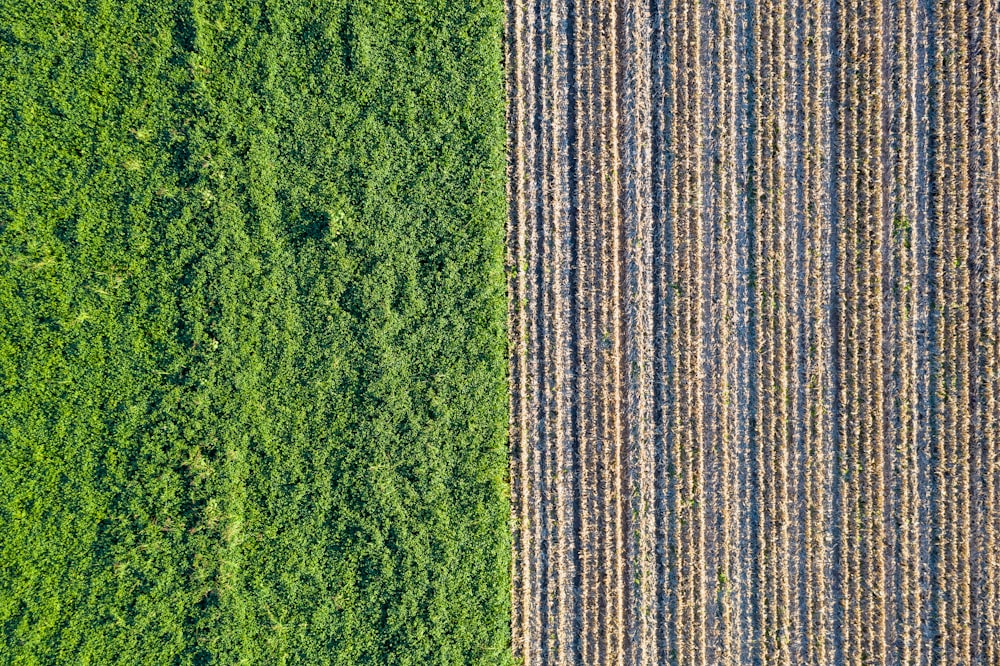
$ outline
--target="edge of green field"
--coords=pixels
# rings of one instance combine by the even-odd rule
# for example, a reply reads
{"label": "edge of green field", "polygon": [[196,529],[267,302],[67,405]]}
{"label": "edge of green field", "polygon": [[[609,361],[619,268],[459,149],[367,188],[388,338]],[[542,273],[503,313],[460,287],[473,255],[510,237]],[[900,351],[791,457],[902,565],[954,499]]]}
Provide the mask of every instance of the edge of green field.
{"label": "edge of green field", "polygon": [[503,230],[505,217],[501,1],[414,2],[0,0],[0,529],[0,664],[509,664],[509,531]]}

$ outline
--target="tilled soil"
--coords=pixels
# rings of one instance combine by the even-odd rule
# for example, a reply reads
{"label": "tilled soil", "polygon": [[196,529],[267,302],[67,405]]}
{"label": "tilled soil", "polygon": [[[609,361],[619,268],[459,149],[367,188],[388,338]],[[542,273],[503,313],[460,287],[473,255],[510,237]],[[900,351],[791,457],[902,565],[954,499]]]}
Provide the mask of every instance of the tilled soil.
{"label": "tilled soil", "polygon": [[508,0],[509,233],[514,652],[528,664],[1000,664],[1000,99],[1000,10],[996,0],[785,2]]}

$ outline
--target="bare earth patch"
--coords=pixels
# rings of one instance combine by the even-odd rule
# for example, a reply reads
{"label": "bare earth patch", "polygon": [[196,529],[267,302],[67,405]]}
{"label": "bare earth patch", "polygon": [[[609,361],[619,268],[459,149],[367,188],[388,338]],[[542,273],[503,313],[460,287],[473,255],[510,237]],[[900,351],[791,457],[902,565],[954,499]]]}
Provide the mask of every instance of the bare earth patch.
{"label": "bare earth patch", "polygon": [[1000,664],[1000,245],[1000,22],[996,0],[824,2],[508,1],[509,244],[514,651],[527,664]]}

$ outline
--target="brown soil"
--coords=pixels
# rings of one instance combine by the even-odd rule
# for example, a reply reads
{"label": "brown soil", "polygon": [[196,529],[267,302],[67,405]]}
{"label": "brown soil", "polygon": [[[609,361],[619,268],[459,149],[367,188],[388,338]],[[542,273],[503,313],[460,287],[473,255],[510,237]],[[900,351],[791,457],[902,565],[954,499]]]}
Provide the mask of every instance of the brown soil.
{"label": "brown soil", "polygon": [[1000,24],[997,0],[847,0],[843,3],[567,0],[508,0],[510,366],[514,652],[526,664],[1000,664]]}

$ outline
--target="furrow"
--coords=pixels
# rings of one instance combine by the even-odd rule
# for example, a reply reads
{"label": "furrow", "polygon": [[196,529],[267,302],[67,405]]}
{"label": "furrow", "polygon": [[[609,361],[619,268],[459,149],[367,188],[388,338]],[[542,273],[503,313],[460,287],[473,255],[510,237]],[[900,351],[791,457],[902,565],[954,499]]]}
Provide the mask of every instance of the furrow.
{"label": "furrow", "polygon": [[[602,113],[601,164],[605,174],[600,189],[600,230],[599,235],[600,257],[600,321],[602,349],[601,364],[602,397],[601,404],[601,458],[600,462],[603,529],[602,529],[604,584],[606,604],[610,607],[616,606],[618,590],[616,586],[617,576],[614,565],[616,555],[615,546],[615,484],[613,478],[616,439],[614,394],[615,388],[614,360],[612,356],[615,351],[614,328],[615,307],[612,268],[613,257],[610,238],[614,228],[613,218],[614,192],[617,183],[607,178],[608,170],[614,162],[610,152],[612,105],[614,100],[607,99],[607,87],[612,79],[610,65],[605,60],[601,66],[601,101],[599,105]],[[607,655],[613,654],[609,643]]]}
{"label": "furrow", "polygon": [[[545,369],[543,352],[545,343],[541,317],[541,297],[546,278],[540,250],[544,231],[540,182],[543,149],[540,138],[539,77],[533,68],[526,68],[523,79],[524,102],[525,151],[528,163],[523,183],[525,215],[522,222],[527,228],[527,247],[524,261],[527,274],[526,305],[529,370],[525,379],[528,393],[524,419],[526,472],[523,483],[526,489],[524,504],[528,524],[524,578],[528,582],[524,594],[526,603],[523,653],[526,664],[541,664],[546,657],[548,612],[546,603],[548,574],[544,559],[547,504],[543,488],[543,474],[546,452],[543,424]],[[523,62],[536,62],[538,47],[538,3],[531,3],[524,14]]]}
{"label": "furrow", "polygon": [[672,542],[668,542],[667,567],[676,570],[676,624],[670,652],[664,652],[663,659],[675,658],[678,663],[696,663],[694,640],[696,606],[695,587],[695,526],[693,450],[697,444],[693,440],[692,405],[695,393],[692,356],[694,277],[692,263],[696,224],[692,217],[690,180],[695,167],[692,163],[692,135],[697,121],[693,116],[693,74],[690,58],[692,34],[691,16],[692,2],[670,2],[669,60],[674,79],[670,93],[672,104],[669,120],[672,166],[667,176],[669,183],[667,217],[664,221],[673,240],[673,253],[664,257],[671,265],[673,297],[673,306],[660,326],[677,328],[667,363],[673,363],[673,386],[666,406],[669,411],[666,419],[672,440],[669,475],[672,486],[673,507]]}
{"label": "furrow", "polygon": [[846,136],[848,161],[838,176],[846,181],[847,214],[843,220],[844,232],[841,250],[847,257],[846,273],[842,275],[847,293],[846,316],[848,324],[842,350],[846,372],[842,379],[846,392],[843,408],[847,420],[842,445],[845,449],[847,488],[845,513],[842,517],[846,524],[847,543],[846,550],[847,571],[845,656],[848,664],[864,666],[863,633],[866,629],[862,595],[862,562],[864,511],[862,504],[862,477],[864,472],[862,424],[864,406],[861,396],[862,387],[864,318],[862,284],[866,271],[861,228],[865,193],[861,186],[862,174],[859,166],[864,158],[861,130],[864,119],[863,99],[867,82],[862,80],[861,16],[865,3],[861,0],[852,1],[850,15],[845,16],[848,48],[844,65],[847,77]]}
{"label": "furrow", "polygon": [[785,23],[786,69],[784,76],[787,98],[785,109],[786,154],[784,214],[789,228],[786,232],[786,259],[790,264],[785,277],[785,289],[787,314],[786,343],[788,358],[788,427],[788,484],[784,500],[786,508],[785,540],[787,557],[789,604],[789,656],[793,663],[802,664],[807,660],[808,642],[808,582],[809,552],[807,536],[809,494],[812,472],[809,468],[809,381],[810,363],[807,328],[810,286],[807,269],[809,240],[807,203],[809,186],[805,161],[809,151],[806,139],[806,124],[809,90],[805,87],[810,76],[808,46],[808,10],[801,2],[791,2]]}
{"label": "furrow", "polygon": [[708,302],[705,291],[711,287],[706,278],[708,257],[707,252],[711,215],[706,206],[704,174],[708,163],[704,103],[706,98],[702,57],[703,52],[702,37],[703,4],[699,1],[688,4],[691,37],[687,55],[692,73],[690,89],[693,93],[691,101],[692,135],[691,146],[692,160],[689,183],[691,206],[688,214],[693,228],[691,292],[693,296],[692,308],[691,359],[693,380],[690,387],[693,455],[692,466],[692,517],[694,561],[693,572],[693,663],[708,663],[707,629],[708,625],[708,558],[706,534],[706,514],[710,506],[707,491],[707,452],[710,446],[706,433],[707,388],[706,357],[709,348],[706,343],[708,326],[706,321]]}
{"label": "furrow", "polygon": [[573,290],[576,272],[573,260],[574,228],[570,199],[575,187],[570,164],[570,139],[573,102],[568,73],[569,25],[566,2],[554,2],[547,17],[546,31],[549,36],[547,51],[550,60],[547,96],[550,128],[548,153],[550,161],[546,175],[550,186],[548,197],[551,237],[550,282],[551,296],[549,316],[552,322],[553,407],[550,413],[553,420],[552,448],[554,452],[552,475],[554,518],[552,544],[553,582],[557,588],[553,598],[554,663],[567,666],[578,661],[578,646],[576,626],[576,591],[575,485],[573,416],[576,390],[574,328],[576,324]]}
{"label": "furrow", "polygon": [[914,58],[912,105],[914,152],[913,172],[915,205],[912,226],[912,253],[914,284],[912,334],[914,338],[914,454],[917,465],[913,475],[922,496],[915,509],[917,520],[916,537],[919,595],[915,633],[917,637],[913,658],[919,664],[932,664],[939,600],[932,582],[937,576],[935,530],[940,483],[933,462],[936,454],[937,428],[935,418],[933,360],[936,354],[934,332],[935,320],[933,311],[935,275],[935,263],[932,251],[935,240],[933,221],[932,172],[933,86],[932,15],[927,3],[913,2],[914,35],[912,39]]}
{"label": "furrow", "polygon": [[735,43],[734,55],[736,62],[734,171],[737,192],[746,194],[737,198],[734,228],[734,260],[736,269],[733,278],[735,297],[734,327],[736,336],[734,341],[737,412],[733,438],[740,473],[738,491],[737,565],[734,574],[739,602],[740,663],[750,663],[759,658],[759,648],[763,638],[760,614],[761,582],[759,571],[761,566],[760,535],[763,526],[759,501],[762,469],[759,465],[757,439],[759,413],[758,404],[757,348],[758,324],[754,309],[757,274],[757,260],[754,251],[756,236],[757,191],[759,187],[754,169],[758,137],[750,129],[754,124],[758,86],[755,74],[757,49],[753,31],[755,5],[747,0],[735,0]]}
{"label": "furrow", "polygon": [[753,605],[755,632],[752,656],[754,662],[774,663],[774,617],[773,606],[775,602],[773,541],[771,535],[774,510],[772,498],[774,492],[773,465],[770,456],[772,432],[774,380],[773,325],[769,296],[774,291],[770,283],[772,258],[770,212],[772,197],[776,194],[770,177],[773,166],[770,158],[775,142],[772,113],[774,93],[770,85],[770,52],[768,2],[753,3],[752,27],[753,76],[756,87],[751,113],[755,140],[751,155],[752,209],[749,214],[749,225],[753,238],[752,253],[751,314],[758,333],[755,343],[754,391],[757,410],[752,439],[755,457],[752,464],[757,477],[755,496],[750,499],[759,513],[756,537],[758,558],[754,570],[756,593]]}
{"label": "furrow", "polygon": [[731,341],[735,340],[736,263],[735,259],[737,190],[735,172],[736,112],[736,72],[735,5],[732,1],[715,4],[710,53],[715,67],[711,97],[715,102],[712,125],[715,129],[715,153],[711,171],[718,174],[714,180],[714,250],[709,261],[715,268],[713,283],[713,306],[709,321],[717,322],[711,346],[716,362],[709,372],[715,379],[716,408],[714,412],[716,422],[714,439],[718,471],[718,496],[714,509],[717,516],[717,567],[715,579],[716,623],[711,642],[715,651],[706,655],[706,661],[724,666],[735,666],[739,661],[741,646],[738,617],[740,598],[737,594],[735,572],[739,555],[736,533],[738,526],[738,466],[736,458],[735,428],[738,417],[736,387],[738,379],[735,375],[736,359]]}
{"label": "furrow", "polygon": [[703,479],[703,430],[701,358],[701,312],[702,216],[700,176],[701,172],[700,53],[700,2],[677,3],[679,22],[672,24],[676,34],[674,55],[677,95],[674,116],[677,130],[676,149],[677,169],[672,173],[673,187],[672,223],[677,247],[676,267],[677,299],[676,316],[680,326],[676,349],[679,386],[673,418],[678,446],[679,492],[677,553],[680,588],[678,615],[677,660],[682,663],[703,663],[705,648],[704,596]]}
{"label": "furrow", "polygon": [[995,279],[995,248],[990,228],[996,187],[991,172],[994,148],[997,138],[990,125],[994,100],[989,98],[992,70],[989,28],[990,24],[989,3],[978,1],[969,4],[970,64],[969,74],[970,154],[969,168],[970,188],[970,276],[982,276],[970,284],[970,415],[972,427],[970,464],[973,470],[970,506],[972,538],[970,558],[972,604],[971,655],[973,663],[987,663],[992,654],[991,641],[997,640],[992,630],[992,597],[995,586],[990,556],[995,535],[990,516],[995,510],[993,453],[997,444],[991,440],[990,383],[990,344],[991,322],[996,320],[997,309],[991,309],[990,295],[991,281]]}
{"label": "furrow", "polygon": [[[609,607],[617,610],[613,613],[609,610],[609,618],[613,623],[624,606],[623,591],[620,586],[624,581],[620,568],[619,537],[621,526],[618,522],[619,483],[615,476],[619,462],[620,431],[618,427],[620,396],[618,385],[618,361],[614,354],[618,354],[617,294],[615,290],[615,252],[613,236],[617,227],[616,193],[618,185],[617,175],[616,136],[617,130],[613,123],[617,116],[616,104],[611,92],[617,82],[615,66],[610,54],[604,54],[602,112],[604,116],[603,160],[602,217],[602,287],[603,301],[602,338],[605,342],[604,369],[605,394],[603,402],[604,413],[603,426],[604,430],[603,469],[605,489],[605,505],[606,585]],[[606,21],[603,40],[615,39],[611,27]],[[608,644],[608,655],[617,654],[619,648]]]}
{"label": "furrow", "polygon": [[759,413],[758,430],[759,461],[762,486],[761,573],[763,577],[761,591],[762,660],[767,663],[790,663],[789,647],[787,510],[788,472],[787,448],[788,418],[787,412],[788,368],[785,255],[787,249],[784,208],[786,119],[785,78],[785,23],[780,3],[768,2],[757,6],[755,45],[758,52],[758,140],[754,167],[758,179],[756,225],[756,254],[758,261],[756,308],[759,329],[758,348]]}
{"label": "furrow", "polygon": [[969,66],[970,57],[968,4],[960,1],[957,5],[956,26],[959,46],[955,55],[958,62],[955,91],[957,112],[954,121],[959,125],[956,129],[959,139],[955,142],[956,156],[957,218],[953,223],[957,238],[955,245],[957,277],[956,368],[958,388],[955,399],[958,481],[957,531],[956,535],[959,585],[956,622],[961,628],[959,632],[960,640],[956,648],[957,662],[972,663],[973,655],[972,628],[974,624],[972,587],[974,578],[971,545],[973,541],[972,524],[972,499],[973,468],[971,390],[972,374],[970,305],[972,249],[970,245],[973,220],[970,177],[971,169],[970,107]]}
{"label": "furrow", "polygon": [[[947,115],[947,85],[942,53],[948,53],[947,26],[942,22],[933,22],[930,36],[935,48],[930,88],[931,96],[930,106],[932,113],[929,153],[934,161],[931,169],[933,184],[929,211],[932,253],[931,329],[932,353],[937,353],[937,372],[932,375],[930,386],[931,430],[934,446],[930,464],[934,478],[933,521],[930,561],[934,577],[930,644],[926,646],[929,663],[932,657],[937,663],[950,664],[948,649],[954,640],[951,634],[951,605],[955,582],[953,572],[949,570],[951,541],[949,515],[951,492],[948,464],[950,451],[944,376],[947,351],[946,319],[944,309],[947,296],[948,250],[945,246],[948,239],[946,219],[948,202],[946,177]],[[947,0],[934,4],[934,17],[940,21],[947,16]]]}
{"label": "furrow", "polygon": [[980,430],[984,464],[982,471],[985,478],[984,519],[986,533],[984,559],[986,597],[982,637],[984,647],[983,664],[1000,663],[1000,508],[1000,396],[1000,317],[995,316],[1000,312],[1000,22],[994,20],[1000,8],[995,0],[984,0],[981,5],[982,35],[980,50],[982,65],[981,93],[982,107],[981,141],[983,148],[980,165],[980,202],[982,209],[982,229],[981,252],[985,262],[982,269],[983,312],[994,315],[984,317],[980,335],[980,351],[983,362],[982,400],[978,402],[982,415]]}
{"label": "furrow", "polygon": [[857,270],[865,276],[857,295],[864,339],[858,353],[860,363],[858,409],[861,417],[858,442],[863,468],[859,473],[862,484],[859,517],[861,523],[860,536],[862,597],[859,601],[864,624],[861,633],[861,663],[880,664],[886,661],[885,632],[885,546],[884,513],[885,479],[884,473],[883,314],[883,237],[887,229],[883,201],[883,124],[882,1],[876,0],[863,5],[863,19],[859,21],[861,60],[858,134],[861,139],[859,148],[861,157],[858,219],[858,236],[864,247]]}
{"label": "furrow", "polygon": [[773,212],[776,235],[774,248],[779,259],[775,265],[775,328],[773,332],[776,341],[777,385],[773,438],[774,458],[777,474],[775,528],[774,532],[777,573],[776,616],[776,646],[775,663],[791,664],[800,658],[792,656],[796,627],[793,598],[791,532],[792,481],[790,477],[793,451],[793,418],[791,410],[794,388],[793,360],[794,356],[792,282],[795,275],[795,225],[790,223],[797,209],[794,203],[795,172],[789,165],[795,162],[791,154],[795,141],[792,107],[788,92],[792,76],[796,34],[785,2],[773,2],[772,7],[773,71],[775,91],[775,116],[777,127],[774,182],[776,189]]}
{"label": "furrow", "polygon": [[531,587],[527,567],[529,560],[527,547],[528,529],[527,485],[530,481],[529,454],[530,439],[527,431],[528,387],[527,321],[526,220],[524,188],[528,177],[527,155],[525,149],[526,134],[525,85],[522,76],[525,71],[523,34],[524,12],[523,5],[515,0],[508,0],[507,7],[509,19],[506,34],[506,54],[508,107],[507,121],[509,161],[507,184],[507,195],[510,202],[507,235],[507,252],[510,358],[510,398],[511,484],[512,574],[511,578],[512,610],[512,648],[515,658],[521,658],[526,643],[525,626],[531,614],[530,605],[524,596]]}
{"label": "furrow", "polygon": [[600,149],[594,129],[599,118],[593,113],[596,82],[595,43],[593,29],[594,3],[582,0],[576,4],[572,22],[576,48],[574,77],[576,126],[576,142],[575,155],[577,163],[576,204],[574,211],[577,227],[577,298],[580,308],[576,324],[578,337],[579,399],[578,446],[579,470],[580,552],[579,573],[582,616],[580,620],[581,659],[585,663],[602,663],[605,657],[601,650],[605,630],[603,624],[603,601],[600,588],[599,511],[598,419],[599,386],[596,375],[599,350],[597,344],[599,286],[597,280],[598,263],[596,253],[598,238],[593,232],[596,226],[596,182],[601,170],[594,158]]}
{"label": "furrow", "polygon": [[837,14],[836,49],[845,55],[837,61],[836,100],[837,135],[836,140],[837,162],[835,166],[836,200],[837,297],[835,331],[836,341],[837,423],[835,464],[837,504],[833,528],[838,543],[832,578],[835,586],[833,593],[837,609],[833,625],[843,628],[835,634],[835,663],[859,664],[860,646],[857,637],[861,624],[856,601],[858,597],[856,516],[857,458],[857,418],[856,397],[858,320],[856,303],[857,283],[857,244],[855,236],[857,220],[856,182],[853,171],[857,160],[855,138],[858,85],[852,66],[858,62],[857,25],[849,19],[857,14],[857,3],[850,2]]}
{"label": "furrow", "polygon": [[624,557],[625,541],[627,537],[626,516],[624,511],[625,475],[623,464],[625,456],[623,401],[624,369],[622,359],[625,332],[623,326],[621,244],[622,240],[621,211],[619,207],[619,195],[622,176],[621,169],[619,95],[623,87],[619,49],[619,20],[617,3],[611,2],[607,5],[604,44],[607,61],[607,160],[604,173],[612,175],[608,181],[607,216],[610,223],[609,233],[604,237],[610,249],[606,265],[611,271],[606,293],[611,303],[609,325],[611,340],[610,389],[608,398],[610,431],[607,466],[610,492],[609,501],[612,540],[607,565],[611,574],[609,581],[613,610],[609,615],[612,625],[616,627],[617,637],[614,645],[609,645],[609,654],[614,655],[614,663],[623,663],[627,638],[622,634],[626,609],[626,561]]}
{"label": "furrow", "polygon": [[540,124],[538,143],[541,154],[540,169],[541,192],[539,202],[539,261],[542,268],[542,281],[539,287],[538,335],[542,341],[542,351],[539,355],[541,369],[540,432],[540,458],[544,461],[540,467],[542,529],[539,537],[544,578],[542,597],[545,620],[543,626],[541,660],[547,664],[559,661],[561,576],[560,572],[559,507],[558,482],[561,447],[559,389],[560,374],[556,306],[563,276],[559,263],[560,235],[557,199],[560,195],[557,145],[559,107],[554,92],[556,36],[552,32],[553,6],[561,0],[541,0],[538,16],[538,49],[542,55],[537,89]]}
{"label": "furrow", "polygon": [[828,130],[825,111],[829,93],[824,54],[828,18],[819,3],[806,3],[805,65],[802,85],[805,97],[804,104],[803,164],[804,198],[802,206],[806,236],[805,279],[806,303],[805,308],[807,353],[805,363],[805,428],[806,476],[804,494],[805,516],[804,548],[806,565],[805,578],[806,616],[803,621],[803,662],[809,664],[826,664],[828,659],[828,608],[826,565],[827,456],[830,409],[827,403],[829,391],[829,319],[826,306],[830,296],[827,229],[830,202],[827,193],[826,175],[828,171]]}
{"label": "furrow", "polygon": [[940,568],[939,655],[943,663],[969,663],[970,640],[968,546],[968,365],[968,241],[966,217],[968,210],[968,116],[965,95],[967,59],[965,37],[967,28],[963,3],[947,1],[938,4],[937,99],[938,118],[935,130],[937,195],[936,220],[938,227],[937,305],[939,310],[939,328],[941,375],[937,388],[940,437],[938,464],[942,487],[938,531]]}
{"label": "furrow", "polygon": [[616,482],[613,476],[616,469],[617,432],[615,422],[618,406],[616,400],[615,345],[616,296],[613,290],[613,252],[611,236],[614,230],[616,180],[613,173],[615,125],[614,62],[607,48],[608,40],[614,38],[608,27],[610,5],[604,1],[595,3],[595,86],[591,102],[598,117],[598,140],[596,164],[601,175],[597,187],[596,211],[599,222],[594,228],[598,282],[598,319],[600,383],[599,457],[598,466],[600,477],[598,493],[600,498],[602,594],[606,637],[602,646],[607,661],[612,664],[622,639],[614,621],[621,603],[617,563],[619,555],[617,548]]}
{"label": "furrow", "polygon": [[676,529],[673,472],[676,468],[673,431],[670,426],[673,374],[670,360],[677,330],[664,326],[669,319],[674,299],[672,266],[668,263],[673,255],[669,189],[672,166],[671,154],[672,146],[668,125],[671,109],[673,59],[668,54],[667,30],[676,22],[675,5],[659,0],[652,2],[651,68],[652,94],[652,239],[654,246],[652,260],[653,300],[653,363],[654,457],[649,467],[653,490],[642,498],[644,512],[651,503],[653,515],[648,523],[653,541],[645,550],[652,558],[643,560],[643,565],[653,568],[655,578],[652,583],[653,603],[635,611],[644,616],[640,641],[646,664],[662,663],[673,650],[678,620],[676,601],[679,590],[674,558]]}
{"label": "furrow", "polygon": [[882,39],[881,75],[882,79],[882,180],[884,191],[882,212],[883,282],[882,356],[883,360],[883,413],[885,419],[881,441],[885,490],[883,509],[879,517],[884,536],[885,570],[885,622],[883,639],[886,653],[898,659],[903,628],[900,624],[903,590],[901,586],[903,551],[903,490],[901,481],[904,462],[902,453],[906,435],[902,432],[902,414],[905,410],[904,370],[907,364],[903,322],[905,314],[901,292],[905,277],[896,219],[900,216],[902,192],[900,182],[903,157],[901,129],[901,116],[906,113],[901,89],[905,82],[898,73],[906,67],[906,55],[900,47],[900,32],[903,27],[903,5],[890,2],[883,6],[881,25]]}
{"label": "furrow", "polygon": [[[624,532],[624,528],[643,530],[636,551],[639,557],[633,577],[641,581],[636,596],[629,600],[631,612],[651,613],[639,623],[639,633],[632,636],[641,642],[629,663],[653,663],[651,618],[655,618],[657,577],[653,539],[656,533],[653,512],[655,500],[655,462],[652,423],[653,396],[651,351],[653,298],[649,273],[652,263],[652,239],[651,64],[650,60],[651,26],[648,3],[624,2],[618,19],[620,114],[622,129],[619,141],[621,202],[621,228],[616,230],[616,260],[622,269],[619,285],[624,328],[618,331],[616,339],[623,361],[622,374],[624,389],[621,405],[624,411],[624,436],[627,452],[619,450],[618,460],[640,460],[638,489],[632,471],[628,472],[629,483],[618,490],[630,494],[629,517],[621,516],[622,539],[634,540],[633,534]],[[622,579],[628,580],[627,572],[633,565],[622,563]],[[624,626],[624,608],[617,621]],[[623,469],[618,478],[627,476]]]}
{"label": "furrow", "polygon": [[916,126],[915,84],[916,64],[915,1],[907,0],[891,6],[895,13],[888,13],[891,24],[891,61],[895,63],[891,80],[893,95],[891,130],[893,146],[891,217],[888,246],[891,253],[893,308],[890,336],[893,348],[885,352],[894,372],[893,391],[887,398],[895,459],[894,480],[896,501],[893,514],[887,516],[887,523],[895,522],[898,526],[895,539],[894,610],[888,623],[893,629],[891,651],[903,666],[920,663],[920,609],[919,502],[917,440],[916,338],[915,323],[919,287],[914,260],[917,180],[915,132]]}

